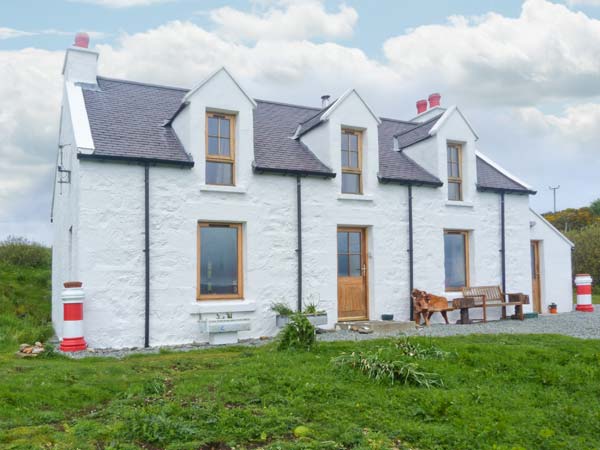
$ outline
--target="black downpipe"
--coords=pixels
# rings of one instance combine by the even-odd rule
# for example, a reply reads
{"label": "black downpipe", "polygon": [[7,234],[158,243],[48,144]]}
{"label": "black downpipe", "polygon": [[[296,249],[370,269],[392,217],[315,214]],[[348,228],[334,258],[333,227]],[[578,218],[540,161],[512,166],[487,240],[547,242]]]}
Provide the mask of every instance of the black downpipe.
{"label": "black downpipe", "polygon": [[413,218],[412,195],[412,185],[408,185],[408,209],[409,243],[409,247],[408,251],[409,255],[409,289],[410,320],[413,321],[414,319],[414,306],[412,300],[412,292],[414,288],[414,263],[413,236]]}
{"label": "black downpipe", "polygon": [[144,184],[145,200],[145,246],[144,250],[145,254],[145,324],[144,347],[149,347],[149,326],[150,314],[149,316],[150,308],[150,271],[149,230],[149,166],[147,163],[144,167],[145,180],[144,178],[145,186]]}
{"label": "black downpipe", "polygon": [[301,199],[301,176],[297,175],[296,179],[297,181],[296,188],[297,200],[297,266],[298,264],[297,272],[297,308],[298,312],[302,312],[302,222]]}
{"label": "black downpipe", "polygon": [[505,227],[505,193],[501,191],[500,195],[501,203],[501,259],[502,281],[502,289],[505,294],[506,292],[506,256]]}

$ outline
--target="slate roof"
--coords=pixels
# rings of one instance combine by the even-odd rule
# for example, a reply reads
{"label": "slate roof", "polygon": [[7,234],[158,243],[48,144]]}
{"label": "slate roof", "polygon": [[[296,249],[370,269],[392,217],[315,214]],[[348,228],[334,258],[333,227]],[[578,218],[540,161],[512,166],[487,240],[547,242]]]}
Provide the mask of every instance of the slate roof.
{"label": "slate roof", "polygon": [[331,107],[336,101],[332,101],[327,107],[321,109],[315,114],[306,120],[300,123],[296,136],[299,137],[316,127],[324,122],[321,122],[321,118],[326,111],[331,108]]}
{"label": "slate roof", "polygon": [[170,118],[178,108],[187,90],[131,82],[98,77],[98,87],[83,86],[83,94],[95,148],[93,157],[108,159],[137,159],[157,162],[193,166],[193,160],[185,151],[172,128],[163,126],[164,122]]}
{"label": "slate roof", "polygon": [[508,177],[478,156],[476,157],[477,172],[477,186],[479,190],[486,191],[501,191],[528,194],[535,194],[536,192],[512,179]]}
{"label": "slate roof", "polygon": [[[182,100],[189,90],[107,78],[98,77],[98,86],[82,85],[84,99],[95,148],[92,155],[78,155],[82,158],[144,161],[165,164],[173,164],[191,167],[194,163],[191,156],[187,153],[170,125],[170,120],[182,107]],[[304,133],[318,125],[322,115],[335,101],[326,108],[315,108],[261,100],[256,100],[257,106],[254,112],[254,168],[258,173],[265,172],[292,173],[328,177],[335,177],[335,173],[318,159],[314,153],[298,139],[292,138],[300,125],[300,131]],[[379,178],[381,182],[442,186],[442,182],[401,151],[394,150],[394,137],[398,140],[399,148],[405,148],[429,137],[429,131],[441,116],[437,116],[423,123],[411,122],[382,118],[379,127]],[[513,180],[479,158],[477,158],[478,188],[482,190],[503,190],[508,192],[531,193],[529,189]]]}
{"label": "slate roof", "polygon": [[442,182],[436,177],[428,172],[403,152],[394,150],[394,137],[400,133],[404,133],[415,128],[415,123],[382,118],[378,131],[379,141],[379,177],[382,182],[391,182],[421,184],[437,186],[441,186]]}
{"label": "slate roof", "polygon": [[415,125],[414,122],[412,128],[407,129],[398,133],[395,136],[398,142],[398,148],[403,149],[430,138],[431,137],[429,133],[442,114],[440,114],[422,123]]}

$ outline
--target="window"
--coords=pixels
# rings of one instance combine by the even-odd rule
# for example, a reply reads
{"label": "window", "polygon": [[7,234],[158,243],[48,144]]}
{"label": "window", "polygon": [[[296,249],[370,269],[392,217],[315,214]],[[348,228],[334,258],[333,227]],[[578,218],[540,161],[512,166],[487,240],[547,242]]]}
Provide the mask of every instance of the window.
{"label": "window", "polygon": [[448,291],[461,289],[469,286],[469,240],[467,231],[444,231],[444,251],[445,273],[445,286]]}
{"label": "window", "polygon": [[234,140],[235,120],[235,116],[215,113],[207,113],[206,136],[206,184],[223,185],[235,185],[235,144]]}
{"label": "window", "polygon": [[462,201],[463,197],[462,192],[462,149],[460,144],[448,143],[447,148],[448,183],[448,200]]}
{"label": "window", "polygon": [[341,155],[342,177],[342,193],[358,194],[362,194],[362,175],[361,171],[362,161],[362,133],[359,131],[343,129],[341,135]]}
{"label": "window", "polygon": [[242,224],[212,223],[198,223],[198,281],[197,296],[198,300],[221,299],[238,299],[243,297],[242,232]]}

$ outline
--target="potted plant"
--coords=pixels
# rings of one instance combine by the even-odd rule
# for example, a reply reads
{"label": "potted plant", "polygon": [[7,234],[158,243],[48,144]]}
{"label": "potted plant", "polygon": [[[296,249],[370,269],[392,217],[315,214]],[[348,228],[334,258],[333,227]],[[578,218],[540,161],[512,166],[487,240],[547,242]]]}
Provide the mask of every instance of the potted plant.
{"label": "potted plant", "polygon": [[[319,326],[327,324],[327,313],[323,310],[319,310],[316,302],[311,301],[306,303],[302,312],[313,326]],[[280,301],[281,302],[276,302],[271,305],[271,310],[276,313],[276,324],[278,328],[283,328],[290,320],[290,316],[295,313],[288,305],[287,303]]]}
{"label": "potted plant", "polygon": [[548,307],[550,313],[553,314],[557,314],[557,304],[553,302]]}

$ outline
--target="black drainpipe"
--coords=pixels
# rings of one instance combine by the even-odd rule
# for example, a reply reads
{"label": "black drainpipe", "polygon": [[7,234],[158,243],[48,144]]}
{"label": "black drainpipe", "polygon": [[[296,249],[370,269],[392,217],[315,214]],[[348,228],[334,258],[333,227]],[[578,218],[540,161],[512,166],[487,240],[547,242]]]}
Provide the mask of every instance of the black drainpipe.
{"label": "black drainpipe", "polygon": [[408,205],[409,247],[408,251],[409,255],[409,293],[410,317],[410,321],[414,320],[414,308],[412,300],[412,293],[414,286],[414,267],[413,263],[414,259],[413,240],[413,218],[412,195],[412,185],[408,184]]}
{"label": "black drainpipe", "polygon": [[297,175],[296,181],[297,207],[297,264],[298,265],[297,272],[297,308],[298,312],[302,312],[302,227],[301,194],[301,176]]}
{"label": "black drainpipe", "polygon": [[144,249],[145,257],[145,324],[144,347],[149,347],[149,323],[150,317],[149,313],[150,307],[150,269],[149,228],[149,165],[145,163],[144,170],[145,179],[144,177],[145,209],[145,245]]}
{"label": "black drainpipe", "polygon": [[502,281],[502,288],[504,293],[506,293],[506,257],[505,228],[505,193],[501,191],[500,195],[501,203],[501,259]]}

